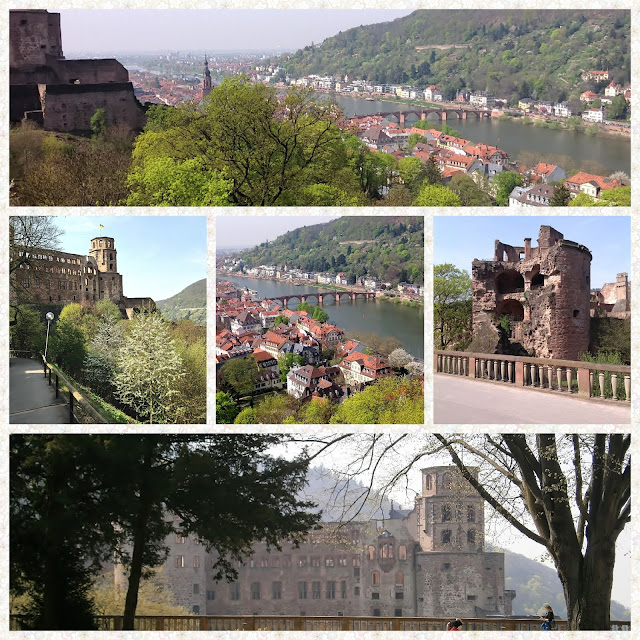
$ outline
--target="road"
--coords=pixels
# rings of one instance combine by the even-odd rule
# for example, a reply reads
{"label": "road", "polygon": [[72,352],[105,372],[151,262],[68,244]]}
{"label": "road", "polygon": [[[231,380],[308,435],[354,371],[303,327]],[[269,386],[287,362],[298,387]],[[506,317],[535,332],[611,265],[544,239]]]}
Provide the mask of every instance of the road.
{"label": "road", "polygon": [[568,397],[564,394],[515,387],[511,385],[479,381],[438,373],[434,377],[434,424],[630,424],[631,416],[630,404],[621,402],[617,404]]}
{"label": "road", "polygon": [[15,424],[69,424],[69,408],[62,396],[56,399],[54,385],[49,386],[48,381],[44,376],[42,366],[38,361],[22,358],[10,358],[10,418],[9,422]]}

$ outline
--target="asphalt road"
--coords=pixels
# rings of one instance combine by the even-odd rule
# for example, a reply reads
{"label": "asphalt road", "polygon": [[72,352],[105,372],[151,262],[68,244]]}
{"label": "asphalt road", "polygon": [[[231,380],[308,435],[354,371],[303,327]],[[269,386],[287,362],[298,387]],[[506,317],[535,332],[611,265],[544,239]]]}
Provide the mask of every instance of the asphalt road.
{"label": "asphalt road", "polygon": [[54,385],[48,386],[48,380],[44,377],[42,365],[36,360],[20,358],[10,358],[10,389],[10,423],[17,424],[69,424],[69,412],[68,405],[61,396],[56,399]]}
{"label": "asphalt road", "polygon": [[517,388],[512,385],[479,381],[438,373],[434,378],[434,424],[620,424],[630,424],[631,412],[630,403],[613,404],[580,399],[555,392]]}

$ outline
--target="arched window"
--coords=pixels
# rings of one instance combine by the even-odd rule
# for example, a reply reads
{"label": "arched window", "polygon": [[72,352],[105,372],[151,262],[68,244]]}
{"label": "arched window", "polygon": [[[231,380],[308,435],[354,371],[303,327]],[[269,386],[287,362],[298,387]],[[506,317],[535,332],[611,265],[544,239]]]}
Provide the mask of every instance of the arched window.
{"label": "arched window", "polygon": [[441,539],[443,544],[450,544],[451,542],[451,530],[446,530],[442,531],[442,534]]}
{"label": "arched window", "polygon": [[472,505],[468,505],[467,510],[467,521],[470,522],[475,522],[475,510],[473,506]]}
{"label": "arched window", "polygon": [[450,489],[451,487],[452,480],[451,479],[451,474],[447,472],[443,474],[442,479],[442,487],[445,489]]}
{"label": "arched window", "polygon": [[371,572],[371,582],[372,586],[379,586],[380,584],[380,574],[379,572],[375,570]]}
{"label": "arched window", "polygon": [[427,474],[425,477],[425,486],[426,490],[431,490],[432,488],[432,478],[430,474]]}
{"label": "arched window", "polygon": [[405,545],[400,545],[399,547],[398,556],[399,560],[406,560],[407,558],[407,550]]}
{"label": "arched window", "polygon": [[396,586],[404,586],[404,575],[402,571],[398,571],[396,574]]}
{"label": "arched window", "polygon": [[471,529],[467,531],[467,540],[468,544],[475,544],[476,541],[475,530]]}
{"label": "arched window", "polygon": [[390,558],[394,558],[395,554],[394,553],[394,547],[392,543],[391,542],[388,546],[388,557]]}
{"label": "arched window", "polygon": [[368,548],[368,555],[370,560],[375,560],[376,556],[376,550],[374,546],[373,545],[369,545]]}
{"label": "arched window", "polygon": [[446,522],[451,521],[451,507],[448,505],[442,505],[442,522]]}
{"label": "arched window", "polygon": [[388,549],[389,545],[385,544],[381,546],[381,558],[387,558],[388,556]]}

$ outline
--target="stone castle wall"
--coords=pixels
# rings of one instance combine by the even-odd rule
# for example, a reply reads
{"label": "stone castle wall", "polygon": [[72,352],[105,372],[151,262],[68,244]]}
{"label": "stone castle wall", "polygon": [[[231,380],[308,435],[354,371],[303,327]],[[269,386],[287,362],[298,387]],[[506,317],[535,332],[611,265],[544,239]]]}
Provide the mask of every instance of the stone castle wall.
{"label": "stone castle wall", "polygon": [[10,60],[10,67],[22,67],[26,65],[46,65],[48,57],[59,58],[63,57],[60,23],[60,14],[50,13],[45,10],[25,10],[15,11],[11,10],[9,18]]}

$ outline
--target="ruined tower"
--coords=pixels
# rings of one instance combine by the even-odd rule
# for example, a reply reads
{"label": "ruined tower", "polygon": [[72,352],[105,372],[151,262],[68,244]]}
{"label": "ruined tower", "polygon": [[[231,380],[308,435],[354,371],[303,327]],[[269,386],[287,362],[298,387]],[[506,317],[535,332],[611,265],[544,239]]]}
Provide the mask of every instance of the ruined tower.
{"label": "ruined tower", "polygon": [[203,101],[211,92],[212,88],[212,84],[211,75],[208,65],[208,61],[205,55],[204,68],[203,91]]}
{"label": "ruined tower", "polygon": [[100,299],[109,299],[118,304],[122,297],[122,276],[118,273],[117,266],[117,252],[114,245],[114,239],[109,237],[99,237],[91,239],[91,247],[89,255],[93,260],[99,273],[99,283]]}
{"label": "ruined tower", "polygon": [[[564,239],[564,235],[546,224],[540,227],[537,247],[531,247],[531,238],[524,238],[524,246],[511,246],[496,240],[493,260],[474,260],[472,264],[473,298],[473,323],[474,341],[469,349],[487,353],[504,353],[517,346],[533,356],[572,360],[578,360],[581,353],[588,351],[590,330],[590,273],[591,253],[584,245]],[[498,328],[499,323],[511,344],[505,346],[504,334],[501,341]]]}

